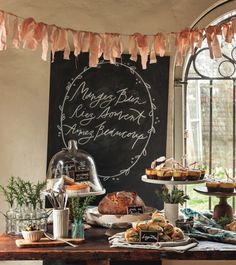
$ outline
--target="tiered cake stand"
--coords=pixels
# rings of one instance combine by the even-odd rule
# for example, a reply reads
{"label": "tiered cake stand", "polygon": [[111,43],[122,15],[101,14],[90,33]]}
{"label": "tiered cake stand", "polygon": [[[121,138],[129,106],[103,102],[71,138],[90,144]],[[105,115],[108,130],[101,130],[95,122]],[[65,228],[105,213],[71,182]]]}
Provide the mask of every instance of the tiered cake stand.
{"label": "tiered cake stand", "polygon": [[227,203],[227,199],[230,197],[236,196],[236,191],[234,190],[235,191],[231,193],[217,192],[208,192],[207,187],[198,187],[193,189],[195,190],[195,191],[203,195],[212,196],[219,198],[219,203],[216,205],[215,205],[213,213],[213,217],[215,220],[219,220],[221,217],[225,217],[225,216],[230,218],[233,219],[233,210],[231,206]]}
{"label": "tiered cake stand", "polygon": [[[205,179],[201,179],[192,181],[187,180],[183,181],[170,181],[160,180],[150,179],[145,175],[143,175],[141,179],[142,179],[142,181],[153,184],[165,185],[169,187],[167,188],[170,190],[172,190],[174,186],[182,185],[186,185],[204,183],[205,181]],[[178,218],[178,204],[170,204],[164,203],[164,210],[166,218],[172,223],[176,223],[175,222]],[[176,208],[173,207],[176,206]]]}

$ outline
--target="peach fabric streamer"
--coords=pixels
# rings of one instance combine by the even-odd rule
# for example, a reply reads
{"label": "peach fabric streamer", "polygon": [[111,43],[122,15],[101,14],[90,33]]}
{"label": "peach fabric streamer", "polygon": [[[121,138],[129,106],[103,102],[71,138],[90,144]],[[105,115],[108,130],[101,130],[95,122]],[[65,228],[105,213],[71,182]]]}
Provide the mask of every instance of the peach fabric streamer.
{"label": "peach fabric streamer", "polygon": [[7,46],[7,34],[6,27],[5,18],[5,14],[4,12],[0,12],[0,50],[6,50]]}
{"label": "peach fabric streamer", "polygon": [[155,42],[154,46],[155,48],[156,54],[159,54],[159,56],[163,57],[165,53],[165,45],[166,47],[165,39],[165,35],[162,33],[157,33],[155,37]]}
{"label": "peach fabric streamer", "polygon": [[177,50],[176,64],[177,66],[181,66],[183,63],[183,58],[186,54],[187,51],[190,46],[190,31],[189,29],[185,29],[178,34],[176,34],[176,38],[175,43]]}
{"label": "peach fabric streamer", "polygon": [[[52,61],[54,61],[54,55],[56,51],[64,50],[64,59],[69,59],[70,53],[70,46],[68,40],[68,32],[72,32],[74,51],[74,55],[77,56],[82,52],[89,52],[89,66],[96,67],[102,54],[104,59],[110,61],[110,63],[116,63],[116,59],[121,57],[124,48],[121,35],[116,33],[107,33],[101,34],[90,32],[77,31],[72,29],[66,29],[58,27],[55,25],[48,25],[42,22],[37,23],[33,18],[21,19],[13,14],[8,13],[0,10],[0,50],[5,50],[7,47],[7,37],[10,32],[9,16],[14,16],[13,36],[12,43],[15,48],[20,48],[20,46],[33,50],[37,48],[40,43],[42,46],[42,54],[41,58],[46,61],[49,45],[52,53]],[[222,56],[221,45],[219,40],[219,36],[223,36],[223,40],[228,43],[232,43],[236,32],[236,18],[233,18],[228,21],[215,26],[209,26],[203,29],[185,29],[180,32],[163,33],[159,33],[149,36],[138,33],[133,34],[128,36],[128,48],[130,56],[130,60],[137,61],[137,55],[139,51],[141,58],[142,69],[147,69],[148,56],[150,55],[150,63],[156,63],[157,59],[156,55],[164,56],[166,51],[170,51],[171,37],[175,36],[175,46],[177,51],[176,56],[176,65],[181,67],[185,54],[190,48],[193,55],[196,48],[200,48],[202,44],[203,36],[205,32],[211,58],[219,58]]]}
{"label": "peach fabric streamer", "polygon": [[[136,43],[133,47],[130,47],[131,53],[131,58],[132,56],[133,51],[136,59],[137,61],[137,52],[136,54],[137,48],[138,48],[141,58],[141,60],[142,68],[145,69],[147,68],[147,63],[149,51],[149,46],[148,37],[147,35],[143,35],[139,33],[135,33],[133,36],[133,37],[136,42]],[[132,46],[132,41],[131,44]]]}
{"label": "peach fabric streamer", "polygon": [[219,41],[217,36],[219,32],[219,28],[218,31],[216,26],[210,26],[206,28],[205,33],[206,31],[206,36],[209,49],[210,53],[210,58],[212,59],[216,58],[220,58],[222,55]]}
{"label": "peach fabric streamer", "polygon": [[101,51],[101,37],[97,34],[91,33],[90,38],[90,45],[89,62],[89,66],[92,67],[96,67],[98,65],[99,59],[99,58],[101,54],[100,49]]}
{"label": "peach fabric streamer", "polygon": [[131,55],[130,60],[135,61],[136,63],[137,59],[137,44],[135,38],[135,36],[134,35],[130,35],[129,38],[128,42],[129,50],[129,54]]}
{"label": "peach fabric streamer", "polygon": [[20,34],[20,39],[23,45],[23,48],[27,48],[29,49],[36,50],[38,44],[34,37],[34,32],[36,24],[35,20],[33,18],[30,18],[23,20],[21,29]]}
{"label": "peach fabric streamer", "polygon": [[20,48],[20,35],[21,27],[21,23],[17,17],[16,17],[14,21],[13,35],[13,39],[12,42],[14,47],[16,48]]}
{"label": "peach fabric streamer", "polygon": [[42,44],[42,53],[41,58],[45,61],[47,60],[48,42],[48,38],[47,25],[41,22],[36,24],[34,32],[34,37],[37,42]]}
{"label": "peach fabric streamer", "polygon": [[73,41],[74,47],[74,54],[76,57],[80,54],[81,50],[81,42],[82,34],[84,33],[72,30]]}
{"label": "peach fabric streamer", "polygon": [[116,63],[116,58],[121,58],[121,57],[123,50],[123,44],[122,42],[119,34],[106,33],[104,34],[100,34],[101,40],[101,49],[100,56],[103,52],[103,56],[104,60],[109,60],[112,64]]}

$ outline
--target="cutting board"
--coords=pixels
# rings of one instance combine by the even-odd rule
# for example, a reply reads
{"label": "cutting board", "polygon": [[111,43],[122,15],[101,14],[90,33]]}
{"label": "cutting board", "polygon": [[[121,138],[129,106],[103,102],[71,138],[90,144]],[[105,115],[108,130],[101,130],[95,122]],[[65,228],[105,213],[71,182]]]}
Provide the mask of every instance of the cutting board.
{"label": "cutting board", "polygon": [[[40,241],[36,242],[31,242],[24,239],[18,239],[15,241],[17,246],[17,247],[22,248],[26,248],[49,247],[66,246],[64,245],[70,246],[65,243],[59,240],[51,240],[47,238],[41,238]],[[78,238],[76,239],[66,238],[64,239],[70,242],[75,244],[79,244],[85,241],[83,240],[85,239],[80,239]]]}

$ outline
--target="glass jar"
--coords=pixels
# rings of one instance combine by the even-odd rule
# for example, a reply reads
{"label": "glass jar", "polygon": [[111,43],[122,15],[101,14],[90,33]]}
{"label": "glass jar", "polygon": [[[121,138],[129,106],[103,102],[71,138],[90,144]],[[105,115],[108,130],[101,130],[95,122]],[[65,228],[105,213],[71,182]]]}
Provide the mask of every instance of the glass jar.
{"label": "glass jar", "polygon": [[84,239],[84,225],[83,220],[74,220],[74,222],[72,224],[71,237],[75,239],[75,238]]}
{"label": "glass jar", "polygon": [[16,226],[16,215],[15,217],[16,213],[15,210],[12,208],[10,208],[6,213],[5,217],[6,221],[6,234],[13,235],[15,234]]}

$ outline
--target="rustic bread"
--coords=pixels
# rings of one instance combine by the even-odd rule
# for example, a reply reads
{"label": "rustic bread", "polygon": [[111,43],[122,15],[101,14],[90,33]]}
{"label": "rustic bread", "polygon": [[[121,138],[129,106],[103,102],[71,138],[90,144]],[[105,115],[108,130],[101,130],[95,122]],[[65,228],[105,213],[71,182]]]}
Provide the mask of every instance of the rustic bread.
{"label": "rustic bread", "polygon": [[119,192],[108,193],[100,202],[98,206],[98,209],[99,213],[103,214],[107,214],[122,215],[127,214],[127,211],[128,207],[133,206],[140,206],[145,207],[145,205],[142,199],[138,196],[136,192],[119,191]]}

